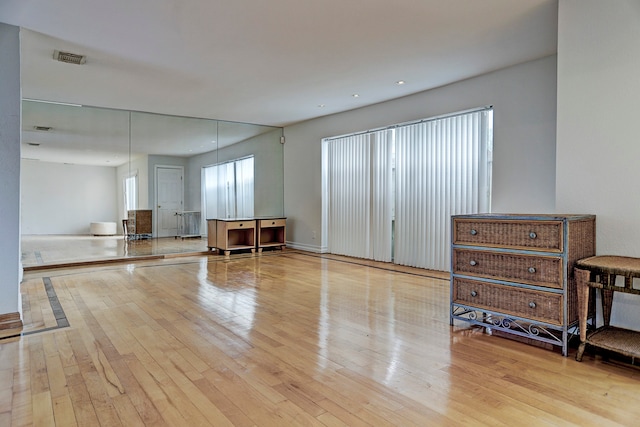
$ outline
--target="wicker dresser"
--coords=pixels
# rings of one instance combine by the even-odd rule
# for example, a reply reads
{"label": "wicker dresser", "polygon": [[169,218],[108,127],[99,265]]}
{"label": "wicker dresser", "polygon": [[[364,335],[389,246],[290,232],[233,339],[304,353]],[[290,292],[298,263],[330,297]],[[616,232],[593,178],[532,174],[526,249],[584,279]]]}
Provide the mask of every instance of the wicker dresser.
{"label": "wicker dresser", "polygon": [[452,216],[451,321],[452,326],[456,319],[485,327],[490,332],[494,330],[562,347],[562,354],[566,356],[569,336],[576,333],[578,321],[576,282],[573,276],[575,261],[595,254],[595,215],[522,215],[478,214]]}

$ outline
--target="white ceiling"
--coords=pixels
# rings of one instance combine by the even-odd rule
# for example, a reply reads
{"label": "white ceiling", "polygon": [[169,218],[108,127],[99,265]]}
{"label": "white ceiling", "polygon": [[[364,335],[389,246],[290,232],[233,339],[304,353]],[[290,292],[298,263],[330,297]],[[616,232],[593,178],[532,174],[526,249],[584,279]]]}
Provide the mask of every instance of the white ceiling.
{"label": "white ceiling", "polygon": [[[25,28],[22,35],[22,97],[106,107],[282,126],[411,94],[556,53],[557,36],[557,0],[253,0],[1,0],[0,21]],[[87,55],[86,64],[79,66],[53,61],[52,56],[55,49]],[[406,85],[394,84],[403,79]]]}

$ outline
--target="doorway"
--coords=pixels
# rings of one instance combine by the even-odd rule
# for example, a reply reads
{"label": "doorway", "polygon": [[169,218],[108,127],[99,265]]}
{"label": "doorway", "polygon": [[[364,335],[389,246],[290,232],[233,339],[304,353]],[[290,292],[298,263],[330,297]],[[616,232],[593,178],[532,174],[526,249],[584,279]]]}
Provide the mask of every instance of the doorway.
{"label": "doorway", "polygon": [[162,237],[177,236],[179,231],[178,221],[183,210],[184,194],[183,179],[184,171],[182,166],[156,166],[155,176],[156,198],[156,237]]}

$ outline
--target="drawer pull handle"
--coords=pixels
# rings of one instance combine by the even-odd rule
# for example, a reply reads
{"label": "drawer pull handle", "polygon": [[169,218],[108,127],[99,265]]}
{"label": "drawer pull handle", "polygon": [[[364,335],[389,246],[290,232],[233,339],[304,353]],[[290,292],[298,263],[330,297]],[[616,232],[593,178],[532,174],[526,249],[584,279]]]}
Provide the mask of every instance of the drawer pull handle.
{"label": "drawer pull handle", "polygon": [[471,260],[470,263],[471,266],[476,266],[477,264],[478,263],[474,260]]}
{"label": "drawer pull handle", "polygon": [[470,232],[470,234],[475,236],[476,234],[477,236],[477,230],[473,229],[471,229]]}
{"label": "drawer pull handle", "polygon": [[240,223],[239,226],[242,227],[243,225],[244,224]]}
{"label": "drawer pull handle", "polygon": [[529,267],[528,270],[528,272],[532,274],[536,272],[536,269],[533,267]]}
{"label": "drawer pull handle", "polygon": [[531,239],[535,239],[537,238],[537,234],[535,232],[531,232],[530,231],[529,236]]}
{"label": "drawer pull handle", "polygon": [[529,302],[529,307],[533,309],[536,308],[536,303],[532,301],[533,302]]}
{"label": "drawer pull handle", "polygon": [[471,296],[473,297],[475,297],[479,294],[475,291],[471,291]]}
{"label": "drawer pull handle", "polygon": [[272,225],[275,225],[275,221],[274,222],[273,220]]}

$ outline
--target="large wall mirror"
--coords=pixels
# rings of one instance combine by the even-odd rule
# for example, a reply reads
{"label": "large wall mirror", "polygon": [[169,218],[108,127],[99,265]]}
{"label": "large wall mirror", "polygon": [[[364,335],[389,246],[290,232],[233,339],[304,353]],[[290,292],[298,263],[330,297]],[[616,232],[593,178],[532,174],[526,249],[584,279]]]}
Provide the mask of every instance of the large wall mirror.
{"label": "large wall mirror", "polygon": [[207,251],[207,218],[254,217],[277,217],[284,216],[282,128],[242,123],[24,100],[22,122],[21,205],[22,259],[24,267],[185,252]]}

